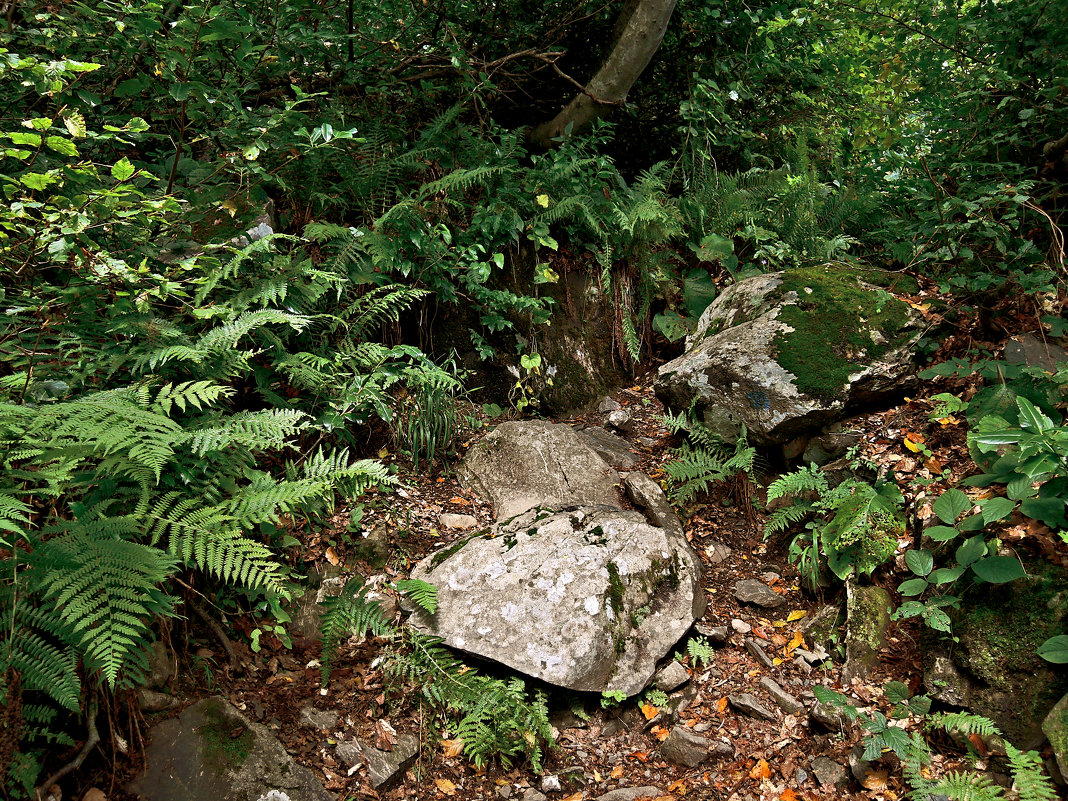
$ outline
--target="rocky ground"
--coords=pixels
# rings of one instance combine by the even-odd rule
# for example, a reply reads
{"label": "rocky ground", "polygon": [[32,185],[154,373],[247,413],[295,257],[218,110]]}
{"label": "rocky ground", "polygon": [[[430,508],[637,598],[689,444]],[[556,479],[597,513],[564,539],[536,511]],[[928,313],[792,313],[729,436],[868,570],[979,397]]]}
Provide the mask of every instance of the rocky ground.
{"label": "rocky ground", "polygon": [[[815,700],[811,689],[819,683],[845,693],[862,709],[890,711],[882,686],[894,679],[917,691],[922,673],[916,625],[892,622],[871,670],[844,680],[846,627],[837,612],[845,594],[833,588],[822,598],[803,592],[786,555],[786,541],[764,541],[760,486],[778,465],[767,464],[758,481],[726,484],[681,512],[686,537],[703,560],[707,610],[694,629],[715,646],[706,662],[684,653],[657,677],[669,702],[657,704],[642,696],[605,706],[600,695],[550,692],[556,741],[539,776],[527,764],[474,766],[460,754],[439,721],[426,720],[404,683],[388,680],[377,660],[384,644],[374,638],[347,643],[337,658],[329,685],[322,688],[313,620],[296,620],[291,648],[268,631],[259,638],[260,651],[249,649],[254,620],[245,615],[231,621],[247,636],[229,637],[204,622],[220,614],[211,608],[171,630],[169,645],[182,655],[177,673],[160,668],[155,696],[140,699],[141,708],[163,708],[139,718],[138,731],[198,697],[225,696],[246,718],[228,731],[236,742],[250,731],[277,736],[286,751],[337,799],[467,798],[524,799],[695,799],[900,798],[907,792],[898,767],[889,760],[869,764],[859,759],[860,728]],[[390,580],[405,578],[419,558],[460,536],[467,525],[488,526],[491,512],[484,500],[461,488],[454,472],[410,473],[394,453],[379,454],[402,468],[403,490],[368,496],[359,510],[341,509],[326,527],[291,531],[302,542],[304,569],[335,577],[357,572]],[[859,453],[881,470],[894,469],[916,515],[930,514],[931,482],[955,482],[969,471],[963,431],[951,423],[930,421],[930,402],[915,400],[850,421]],[[613,426],[627,441],[636,469],[658,480],[679,439],[664,428],[649,377],[621,390],[597,411],[564,421],[576,426]],[[144,770],[140,744],[134,741],[105,786],[100,773],[87,776],[115,799],[133,798],[124,787]],[[1018,545],[1060,561],[1063,550],[1046,531],[1021,531]],[[968,765],[962,747],[936,742],[933,772]],[[893,591],[900,579],[892,565],[875,573],[873,584]],[[472,447],[495,421],[473,420],[462,450]]]}

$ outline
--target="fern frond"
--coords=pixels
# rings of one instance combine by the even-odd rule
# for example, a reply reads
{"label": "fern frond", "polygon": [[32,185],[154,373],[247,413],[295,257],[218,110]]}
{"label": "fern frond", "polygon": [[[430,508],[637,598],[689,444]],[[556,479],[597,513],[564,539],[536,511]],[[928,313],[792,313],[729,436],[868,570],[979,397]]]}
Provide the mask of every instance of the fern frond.
{"label": "fern frond", "polygon": [[378,601],[368,600],[366,596],[368,589],[363,583],[361,578],[357,576],[348,581],[338,596],[324,598],[322,604],[325,608],[320,626],[320,636],[322,647],[320,659],[321,683],[325,687],[329,684],[333,663],[338,647],[343,640],[353,636],[362,638],[369,632],[375,636],[382,636],[393,631]]}

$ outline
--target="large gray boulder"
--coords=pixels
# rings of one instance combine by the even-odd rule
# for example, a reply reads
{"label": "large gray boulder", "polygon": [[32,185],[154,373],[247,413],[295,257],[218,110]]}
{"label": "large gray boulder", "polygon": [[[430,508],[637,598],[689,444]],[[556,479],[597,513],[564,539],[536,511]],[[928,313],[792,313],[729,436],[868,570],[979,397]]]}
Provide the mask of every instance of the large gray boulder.
{"label": "large gray boulder", "polygon": [[462,485],[492,502],[496,519],[504,521],[535,507],[558,508],[573,505],[619,505],[618,474],[595,452],[586,439],[569,426],[541,421],[504,422],[472,447],[459,466],[457,472]]}
{"label": "large gray boulder", "polygon": [[444,638],[446,645],[503,664],[525,674],[568,689],[593,692],[622,691],[632,696],[646,686],[652,677],[658,660],[664,657],[705,610],[699,562],[682,533],[651,526],[639,513],[586,505],[558,511],[533,509],[492,530],[426,557],[411,574],[438,587],[438,608],[433,616],[417,610],[409,622],[419,631]]}
{"label": "large gray boulder", "polygon": [[132,794],[146,801],[202,801],[206,799],[231,801],[334,801],[310,770],[297,764],[267,728],[246,718],[223,697],[211,697],[203,700],[188,708],[178,717],[160,722],[150,729],[145,772],[127,787]]}
{"label": "large gray boulder", "polygon": [[688,340],[685,354],[660,367],[655,393],[670,409],[687,410],[694,403],[704,423],[725,439],[735,440],[744,426],[752,443],[764,445],[779,444],[842,418],[846,408],[872,402],[904,389],[913,372],[912,346],[921,334],[921,322],[909,306],[885,291],[899,278],[884,272],[826,265],[758,276],[731,285],[705,310]]}

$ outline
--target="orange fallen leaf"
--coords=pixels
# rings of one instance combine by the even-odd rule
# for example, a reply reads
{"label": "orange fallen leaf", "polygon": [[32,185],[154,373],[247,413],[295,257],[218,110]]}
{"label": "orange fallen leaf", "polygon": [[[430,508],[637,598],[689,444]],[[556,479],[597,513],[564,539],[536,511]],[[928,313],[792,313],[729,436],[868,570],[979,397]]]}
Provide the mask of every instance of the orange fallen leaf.
{"label": "orange fallen leaf", "polygon": [[989,750],[984,740],[976,733],[973,733],[967,736],[969,740],[981,757],[985,757],[989,754]]}
{"label": "orange fallen leaf", "polygon": [[717,701],[716,706],[717,712],[722,715],[727,706],[728,702],[728,697],[722,697]]}
{"label": "orange fallen leaf", "polygon": [[659,710],[657,707],[647,703],[642,703],[640,708],[647,721],[651,720],[659,714]]}
{"label": "orange fallen leaf", "polygon": [[610,777],[613,779],[620,779],[623,775],[623,768],[621,765],[617,765],[611,770]]}
{"label": "orange fallen leaf", "polygon": [[443,477],[439,477],[436,479],[436,483],[443,483],[445,482],[445,478]]}
{"label": "orange fallen leaf", "polygon": [[327,548],[325,555],[327,559],[331,564],[336,566],[340,564],[341,560],[333,546]]}
{"label": "orange fallen leaf", "polygon": [[439,791],[445,794],[450,795],[455,794],[457,788],[454,783],[447,779],[435,779],[435,783]]}
{"label": "orange fallen leaf", "polygon": [[788,788],[783,790],[779,797],[779,801],[801,801],[800,797],[797,794],[794,790]]}
{"label": "orange fallen leaf", "polygon": [[685,779],[678,779],[668,785],[668,793],[676,793],[682,795],[687,791],[687,785]]}
{"label": "orange fallen leaf", "polygon": [[793,651],[798,648],[803,644],[804,640],[802,633],[798,630],[790,641],[785,647],[783,652],[785,657],[790,657]]}
{"label": "orange fallen leaf", "polygon": [[651,733],[656,737],[658,741],[664,741],[670,734],[669,730],[663,727],[659,726],[655,726],[651,729]]}
{"label": "orange fallen leaf", "polygon": [[766,780],[770,778],[771,773],[769,764],[765,759],[760,759],[754,767],[750,770],[749,777],[755,780]]}
{"label": "orange fallen leaf", "polygon": [[887,789],[888,785],[888,772],[883,769],[878,771],[873,771],[866,776],[863,785],[867,790],[880,791]]}
{"label": "orange fallen leaf", "polygon": [[388,752],[392,752],[397,741],[397,733],[394,727],[387,721],[383,719],[379,719],[375,725],[376,732],[374,744],[377,749]]}
{"label": "orange fallen leaf", "polygon": [[455,496],[450,498],[448,502],[453,504],[466,505],[470,505],[471,501],[459,496]]}
{"label": "orange fallen leaf", "polygon": [[632,752],[629,756],[634,759],[643,763],[648,762],[649,758],[648,752],[640,751],[636,752]]}
{"label": "orange fallen leaf", "polygon": [[580,791],[579,791],[561,800],[564,801],[583,801],[585,795]]}
{"label": "orange fallen leaf", "polygon": [[448,758],[460,756],[463,750],[464,742],[462,738],[458,738],[456,739],[449,739],[441,740],[440,744],[443,748],[444,756]]}

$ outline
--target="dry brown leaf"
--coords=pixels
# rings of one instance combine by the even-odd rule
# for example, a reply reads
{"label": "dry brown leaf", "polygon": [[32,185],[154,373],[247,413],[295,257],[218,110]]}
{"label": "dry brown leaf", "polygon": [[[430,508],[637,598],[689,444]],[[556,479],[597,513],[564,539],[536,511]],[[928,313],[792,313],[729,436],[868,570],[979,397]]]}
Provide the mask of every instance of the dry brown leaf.
{"label": "dry brown leaf", "polygon": [[763,759],[759,759],[756,765],[749,771],[749,777],[755,780],[765,780],[770,778],[771,773],[769,763]]}
{"label": "dry brown leaf", "polygon": [[866,789],[876,791],[882,791],[888,789],[888,772],[884,770],[870,772],[865,778],[863,785]]}
{"label": "dry brown leaf", "polygon": [[685,779],[678,779],[668,785],[668,792],[683,795],[687,792],[687,784]]}
{"label": "dry brown leaf", "polygon": [[566,797],[561,801],[583,801],[585,795],[580,791]]}
{"label": "dry brown leaf", "polygon": [[394,727],[387,721],[383,719],[379,719],[376,723],[375,727],[376,733],[374,742],[374,746],[381,751],[392,752],[397,741],[397,733]]}
{"label": "dry brown leaf", "polygon": [[656,740],[663,742],[670,734],[669,730],[663,727],[659,726],[654,726],[650,732],[658,739]]}
{"label": "dry brown leaf", "polygon": [[454,783],[447,779],[434,779],[435,783],[439,791],[444,794],[449,795],[455,794],[457,788]]}
{"label": "dry brown leaf", "polygon": [[448,758],[460,756],[463,750],[464,742],[461,737],[456,739],[443,739],[440,743],[443,749],[444,756]]}
{"label": "dry brown leaf", "polygon": [[793,622],[799,620],[807,615],[807,610],[794,610],[789,613],[786,619],[787,622]]}
{"label": "dry brown leaf", "polygon": [[618,779],[622,777],[624,772],[622,765],[617,765],[611,770],[610,777],[614,780]]}
{"label": "dry brown leaf", "polygon": [[649,758],[649,753],[644,751],[637,751],[639,752],[634,752],[628,755],[632,758],[643,763],[648,762]]}
{"label": "dry brown leaf", "polygon": [[471,501],[459,496],[455,496],[450,498],[448,502],[453,504],[466,505],[470,505]]}
{"label": "dry brown leaf", "polygon": [[640,708],[642,713],[647,720],[651,720],[659,714],[659,709],[651,704],[647,703],[641,703]]}
{"label": "dry brown leaf", "polygon": [[800,801],[800,798],[794,790],[787,788],[782,791],[782,792],[779,796],[779,801]]}
{"label": "dry brown leaf", "polygon": [[723,714],[727,706],[728,702],[728,698],[725,696],[716,701],[716,709],[719,714]]}
{"label": "dry brown leaf", "polygon": [[341,560],[337,553],[333,546],[328,547],[325,553],[326,558],[331,564],[336,566],[340,564]]}

